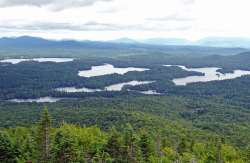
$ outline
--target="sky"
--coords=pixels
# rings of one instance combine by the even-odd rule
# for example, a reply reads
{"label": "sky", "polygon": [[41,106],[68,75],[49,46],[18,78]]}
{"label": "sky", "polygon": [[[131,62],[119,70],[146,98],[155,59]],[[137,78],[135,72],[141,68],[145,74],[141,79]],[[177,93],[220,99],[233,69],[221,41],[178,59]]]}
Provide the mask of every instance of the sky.
{"label": "sky", "polygon": [[66,39],[89,40],[111,40],[125,37],[133,39],[159,38],[182,38],[190,40],[197,40],[202,38],[211,36],[224,37],[250,37],[250,23],[249,18],[250,12],[249,8],[250,4],[250,0],[0,0],[0,37],[11,36],[20,36],[25,35],[42,37],[52,39]]}

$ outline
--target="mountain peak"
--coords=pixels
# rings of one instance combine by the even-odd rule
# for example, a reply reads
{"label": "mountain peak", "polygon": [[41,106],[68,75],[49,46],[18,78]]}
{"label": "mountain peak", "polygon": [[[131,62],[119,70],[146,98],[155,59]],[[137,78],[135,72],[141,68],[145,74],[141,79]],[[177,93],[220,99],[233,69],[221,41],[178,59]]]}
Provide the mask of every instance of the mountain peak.
{"label": "mountain peak", "polygon": [[122,38],[121,38],[114,40],[109,41],[109,42],[116,43],[121,43],[132,44],[139,43],[137,41],[126,37]]}

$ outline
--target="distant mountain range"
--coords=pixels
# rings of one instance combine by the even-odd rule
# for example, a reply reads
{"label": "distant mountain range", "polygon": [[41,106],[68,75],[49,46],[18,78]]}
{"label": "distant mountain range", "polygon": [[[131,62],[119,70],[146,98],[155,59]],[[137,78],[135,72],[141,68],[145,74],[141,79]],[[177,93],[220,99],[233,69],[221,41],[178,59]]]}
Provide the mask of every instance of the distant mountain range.
{"label": "distant mountain range", "polygon": [[250,38],[224,37],[209,37],[194,41],[190,41],[185,39],[173,38],[154,38],[142,40],[135,40],[127,38],[117,39],[119,40],[114,40],[111,42],[122,43],[139,43],[155,45],[183,45],[198,46],[217,47],[235,47],[250,48]]}
{"label": "distant mountain range", "polygon": [[[62,50],[62,54],[66,50],[84,49],[84,51],[95,51],[96,55],[98,50],[99,54],[125,53],[152,54],[169,54],[173,55],[177,54],[186,55],[195,55],[199,56],[206,55],[231,55],[249,51],[248,47],[250,48],[245,40],[244,46],[248,48],[235,47],[230,41],[230,46],[226,47],[214,47],[211,45],[217,45],[211,43],[212,41],[204,39],[202,42],[200,39],[199,44],[191,43],[187,40],[177,39],[163,39],[159,38],[143,40],[135,40],[127,38],[122,38],[117,40],[105,41],[91,41],[87,40],[83,41],[69,40],[50,40],[37,37],[23,36],[21,37],[6,37],[0,38],[0,48],[3,51],[0,51],[0,55],[4,56],[3,52],[4,53],[14,53],[22,54],[19,50],[24,51],[23,55],[30,53],[34,50],[39,50],[39,52],[44,53],[49,49],[58,49]],[[222,40],[220,45],[224,45],[227,43]],[[47,49],[44,51],[40,49]]]}
{"label": "distant mountain range", "polygon": [[141,42],[128,38],[118,38],[120,39],[112,40],[111,40],[107,42],[116,43],[120,43],[133,44],[137,44]]}
{"label": "distant mountain range", "polygon": [[159,45],[164,46],[168,45],[173,46],[194,46],[215,47],[231,47],[250,48],[250,38],[242,38],[210,37],[198,40],[199,41],[190,41],[185,39],[171,38],[154,38],[142,40],[136,40],[128,38],[122,38],[114,40],[106,41],[92,41],[84,40],[86,41],[66,40],[61,40],[59,41],[43,39],[44,38],[25,36],[21,36],[23,37],[6,37],[0,38],[0,47],[48,47],[52,46],[52,47],[56,46],[71,47],[86,47],[84,46],[90,47],[88,46],[97,47],[108,46],[113,47],[115,43],[116,44],[143,45],[141,44],[148,45]]}
{"label": "distant mountain range", "polygon": [[205,46],[209,46],[226,47],[238,47],[249,48],[250,46],[250,38],[238,38],[234,37],[236,38],[231,37],[233,38],[219,37],[210,37],[206,38],[199,40],[194,43],[197,45]]}
{"label": "distant mountain range", "polygon": [[[24,36],[20,37],[6,37],[0,38],[0,47],[11,48],[9,47],[20,48],[18,47],[27,48],[37,48],[35,47],[43,48],[47,48],[51,47],[56,48],[54,47],[63,48],[79,48],[77,47],[86,48],[114,48],[114,47],[116,43],[107,42],[95,41],[83,40],[85,41],[69,40],[51,40],[38,37]],[[126,47],[132,45],[123,44],[125,45],[121,44]]]}

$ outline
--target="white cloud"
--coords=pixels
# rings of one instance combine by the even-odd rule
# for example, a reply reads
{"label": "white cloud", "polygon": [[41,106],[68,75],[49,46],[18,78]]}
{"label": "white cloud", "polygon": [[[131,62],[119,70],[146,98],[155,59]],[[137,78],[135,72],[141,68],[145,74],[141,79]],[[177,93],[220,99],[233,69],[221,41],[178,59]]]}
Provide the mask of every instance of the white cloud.
{"label": "white cloud", "polygon": [[247,22],[248,15],[250,15],[250,11],[248,7],[250,4],[250,0],[111,0],[36,0],[0,0],[0,6],[5,7],[0,9],[0,35],[4,36],[13,35],[21,35],[26,34],[59,39],[64,38],[109,40],[121,37],[141,38],[154,37],[183,37],[189,39],[197,39],[208,36],[241,36],[250,37],[250,23]]}
{"label": "white cloud", "polygon": [[95,4],[97,2],[104,2],[113,1],[111,0],[0,0],[0,7],[4,7],[19,6],[29,6],[44,7],[48,7],[49,9],[56,10],[62,10],[64,9],[77,7],[88,6]]}

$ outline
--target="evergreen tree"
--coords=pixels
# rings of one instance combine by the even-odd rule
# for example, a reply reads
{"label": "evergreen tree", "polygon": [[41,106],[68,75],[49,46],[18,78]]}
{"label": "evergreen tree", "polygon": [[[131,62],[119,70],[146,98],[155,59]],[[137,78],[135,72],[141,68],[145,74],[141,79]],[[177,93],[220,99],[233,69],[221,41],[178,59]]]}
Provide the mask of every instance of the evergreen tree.
{"label": "evergreen tree", "polygon": [[50,136],[51,122],[51,118],[50,116],[47,108],[45,108],[41,116],[41,119],[39,124],[38,139],[38,144],[40,155],[40,162],[45,163],[49,162],[50,154]]}
{"label": "evergreen tree", "polygon": [[157,134],[156,139],[156,147],[157,157],[161,158],[159,157],[163,156],[162,149],[161,151],[162,146],[162,142],[160,134]]}
{"label": "evergreen tree", "polygon": [[155,155],[155,151],[154,146],[152,140],[152,139],[147,133],[143,133],[141,136],[140,141],[140,146],[142,154],[143,157],[146,162],[149,162],[150,158],[154,156]]}
{"label": "evergreen tree", "polygon": [[111,133],[110,139],[109,137],[106,147],[105,145],[105,152],[107,152],[115,162],[121,162],[123,160],[122,157],[124,153],[124,147],[122,143],[122,138],[120,134],[114,129],[113,129],[110,131]]}
{"label": "evergreen tree", "polygon": [[25,157],[24,157],[27,161],[28,163],[28,159],[31,163],[33,161],[30,161],[34,159],[35,152],[35,148],[34,146],[35,144],[33,138],[31,135],[27,135],[26,139],[24,143],[25,144],[22,144],[24,152],[25,152]]}
{"label": "evergreen tree", "polygon": [[250,160],[250,146],[248,146],[246,150],[246,160]]}
{"label": "evergreen tree", "polygon": [[135,163],[140,161],[140,150],[138,145],[139,141],[139,139],[133,128],[130,124],[127,124],[124,130],[124,142],[125,142],[127,159],[125,159],[129,162],[133,162]]}
{"label": "evergreen tree", "polygon": [[187,142],[185,139],[182,139],[178,145],[177,150],[178,153],[182,156],[183,153],[186,152],[187,152],[187,147],[188,149]]}
{"label": "evergreen tree", "polygon": [[217,149],[216,154],[216,163],[222,163],[222,153],[221,155],[222,143],[224,141],[220,140],[217,140],[217,144],[216,147],[217,147],[216,151]]}
{"label": "evergreen tree", "polygon": [[2,132],[0,132],[0,162],[3,163],[16,163],[17,161],[18,156],[19,154],[18,150],[14,148],[12,143],[10,139],[6,133]]}
{"label": "evergreen tree", "polygon": [[76,151],[75,144],[76,144],[72,137],[66,134],[61,131],[60,131],[56,133],[52,151],[53,151],[54,155],[54,161],[52,162],[59,163],[68,163],[76,161],[77,156]]}

